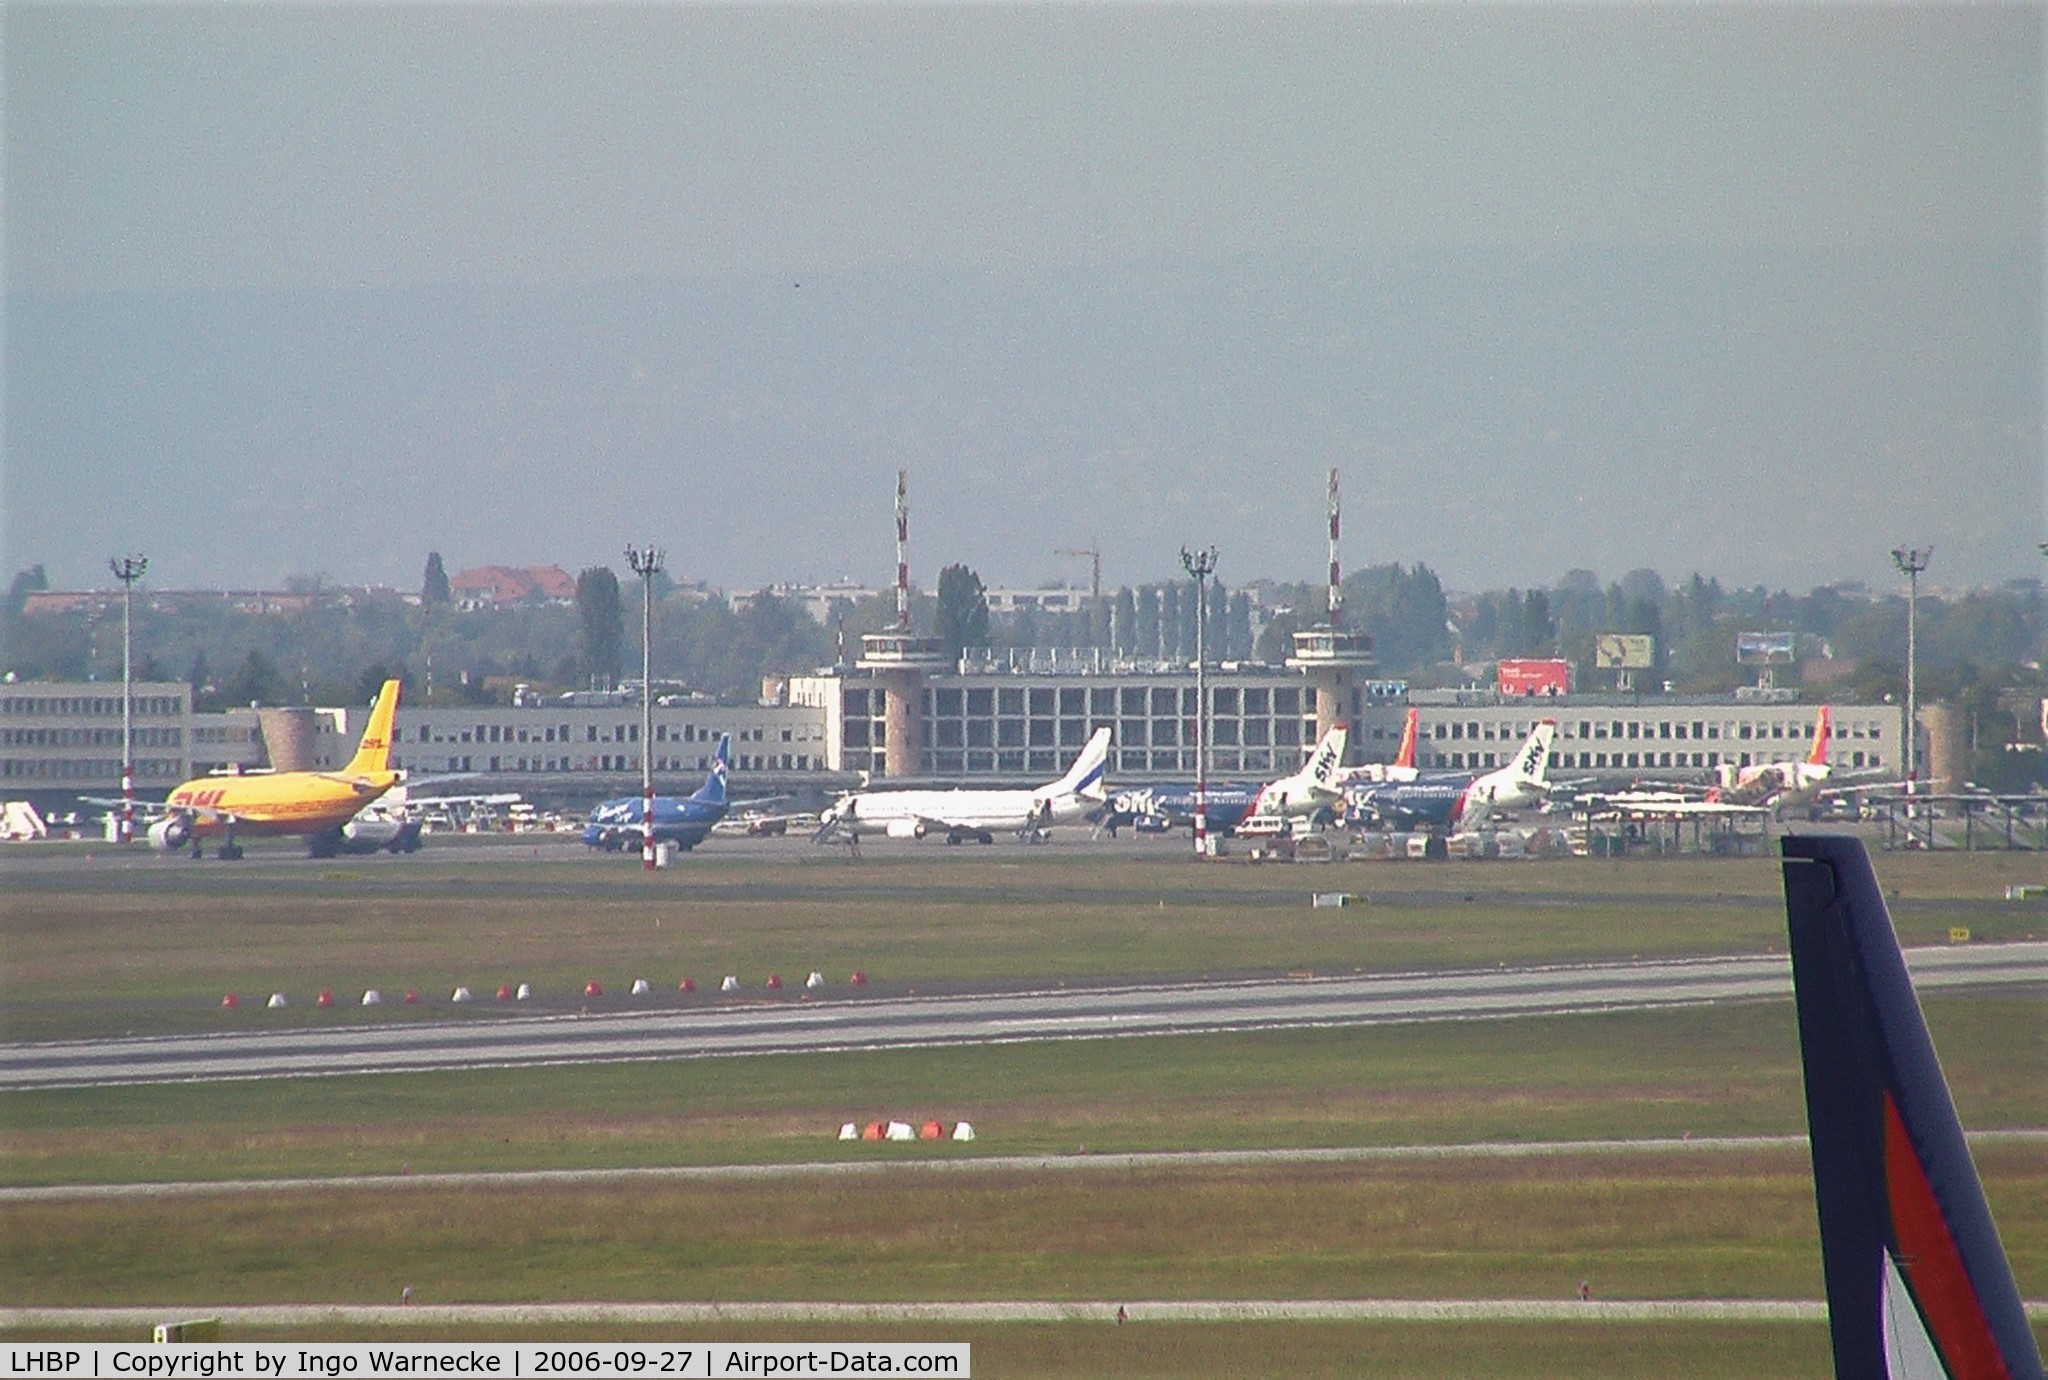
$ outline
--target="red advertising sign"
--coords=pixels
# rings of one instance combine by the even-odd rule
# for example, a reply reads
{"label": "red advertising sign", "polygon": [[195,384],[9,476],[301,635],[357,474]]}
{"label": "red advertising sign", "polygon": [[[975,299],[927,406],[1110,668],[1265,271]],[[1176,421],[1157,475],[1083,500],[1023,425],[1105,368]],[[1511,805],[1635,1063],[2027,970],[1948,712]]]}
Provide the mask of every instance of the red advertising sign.
{"label": "red advertising sign", "polygon": [[1567,694],[1570,688],[1570,663],[1563,659],[1501,659],[1497,665],[1497,688],[1500,694],[1514,697],[1555,696]]}

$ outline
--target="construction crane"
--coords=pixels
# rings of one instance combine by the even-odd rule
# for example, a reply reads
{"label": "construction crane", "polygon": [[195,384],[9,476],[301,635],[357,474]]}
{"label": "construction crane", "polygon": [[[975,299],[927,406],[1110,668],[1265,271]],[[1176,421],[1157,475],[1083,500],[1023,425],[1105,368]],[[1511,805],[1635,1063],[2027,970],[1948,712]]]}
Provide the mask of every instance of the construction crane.
{"label": "construction crane", "polygon": [[1100,601],[1101,593],[1101,554],[1099,543],[1087,548],[1056,548],[1056,554],[1071,556],[1088,556],[1091,560],[1091,599]]}

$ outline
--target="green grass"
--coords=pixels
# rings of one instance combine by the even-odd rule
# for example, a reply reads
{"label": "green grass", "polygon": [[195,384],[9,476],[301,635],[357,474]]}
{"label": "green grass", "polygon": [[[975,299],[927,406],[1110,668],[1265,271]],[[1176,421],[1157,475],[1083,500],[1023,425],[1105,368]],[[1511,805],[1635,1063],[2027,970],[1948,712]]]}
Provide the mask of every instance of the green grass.
{"label": "green grass", "polygon": [[[491,1017],[494,1006],[452,1007],[446,997],[459,984],[485,995],[525,981],[548,1009],[577,1008],[591,979],[609,991],[594,1009],[623,1008],[632,979],[646,977],[665,1001],[685,975],[707,990],[730,972],[757,995],[770,972],[795,982],[815,970],[837,985],[860,969],[882,990],[1015,986],[1132,977],[1292,972],[1374,972],[1655,955],[1782,952],[1784,940],[1775,869],[1760,860],[1262,867],[1023,853],[963,856],[912,849],[853,865],[841,857],[785,862],[698,859],[686,874],[633,872],[611,859],[492,864],[386,859],[347,868],[274,861],[247,873],[170,859],[119,872],[8,877],[12,893],[0,913],[0,1037],[21,1040],[349,1022]],[[1943,942],[1954,924],[1987,941],[2048,933],[2043,908],[2003,903],[2003,878],[2032,879],[2043,865],[1997,854],[1960,869],[1947,855],[1885,860],[1907,942]],[[1311,910],[1309,892],[1341,888],[1366,895],[1364,906]],[[367,1012],[356,1003],[370,986],[386,993],[387,1005]],[[259,1009],[269,992],[285,991],[295,1004],[280,1012]],[[239,1012],[219,1009],[229,991],[247,1003]],[[312,1005],[319,990],[335,992],[335,1009]],[[416,1008],[395,1001],[408,988],[423,996]]]}
{"label": "green grass", "polygon": [[[0,1266],[0,1295],[21,1306],[390,1302],[405,1283],[430,1303],[650,1301],[1188,1298],[1568,1298],[1581,1278],[1609,1299],[1816,1298],[1822,1293],[1810,1182],[1802,1146],[1531,1158],[994,1171],[967,1176],[890,1175],[471,1186],[451,1183],[5,1205],[10,1254]],[[2048,1153],[2033,1145],[1991,1145],[1978,1155],[2023,1288],[2048,1285]]]}
{"label": "green grass", "polygon": [[[1602,1297],[1819,1297],[1809,1170],[1798,1148],[1490,1160],[919,1175],[309,1191],[0,1205],[0,1295],[13,1303],[217,1306],[265,1300],[389,1303],[410,1282],[423,1300],[878,1298],[1411,1297],[1560,1297],[1589,1277]],[[1783,951],[1776,866],[1750,859],[1260,869],[1020,851],[875,850],[865,863],[701,858],[656,875],[598,861],[134,868],[78,885],[0,876],[0,1016],[7,1038],[364,1020],[304,1005],[316,987],[444,990],[530,980],[547,995],[605,981],[867,969],[884,988],[1010,985],[1138,975],[1407,969],[1653,954]],[[20,1184],[659,1165],[896,1160],[1031,1153],[1797,1133],[1804,1122],[1790,1002],[1756,1004],[1506,1021],[7,1095],[0,1098],[0,1182]],[[1233,1324],[1090,1326],[660,1328],[670,1339],[970,1339],[980,1375],[1826,1375],[1826,1337],[1817,1325]],[[1930,993],[1926,1012],[1966,1125],[2048,1127],[2048,1020],[2036,993]],[[2036,859],[1896,857],[1879,860],[1906,941],[1939,942],[1959,923],[1983,940],[2048,933],[2041,908],[1999,901],[2007,883],[2043,881]],[[1998,1142],[1977,1156],[2025,1295],[2048,1296],[2048,1151]],[[840,1145],[838,1123],[884,1116],[975,1121],[974,1144]],[[218,1010],[228,989],[299,997],[287,1013]],[[1364,892],[1365,906],[1312,912],[1308,892]],[[440,1019],[459,1014],[443,1002],[374,1019]]]}
{"label": "green grass", "polygon": [[[903,1147],[839,1144],[837,1126],[878,1117],[968,1119],[980,1139],[916,1152],[968,1155],[1285,1146],[1379,1145],[1697,1135],[1798,1134],[1805,1122],[1790,1002],[1765,1003],[1517,1020],[489,1071],[13,1093],[0,1098],[0,1182],[18,1184],[791,1161],[900,1153]],[[1979,1128],[2048,1126],[2048,1080],[2040,1076],[2048,1027],[2035,997],[1931,994],[1925,1008],[1966,1124]]]}

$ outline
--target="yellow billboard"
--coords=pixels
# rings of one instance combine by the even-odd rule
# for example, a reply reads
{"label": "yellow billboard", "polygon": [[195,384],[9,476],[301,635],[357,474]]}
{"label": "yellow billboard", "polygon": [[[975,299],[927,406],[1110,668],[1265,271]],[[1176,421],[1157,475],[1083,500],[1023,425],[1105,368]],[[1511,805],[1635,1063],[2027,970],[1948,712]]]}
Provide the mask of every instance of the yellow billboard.
{"label": "yellow billboard", "polygon": [[1655,664],[1655,639],[1653,635],[1637,634],[1604,633],[1595,635],[1595,666],[1600,669],[1649,669]]}

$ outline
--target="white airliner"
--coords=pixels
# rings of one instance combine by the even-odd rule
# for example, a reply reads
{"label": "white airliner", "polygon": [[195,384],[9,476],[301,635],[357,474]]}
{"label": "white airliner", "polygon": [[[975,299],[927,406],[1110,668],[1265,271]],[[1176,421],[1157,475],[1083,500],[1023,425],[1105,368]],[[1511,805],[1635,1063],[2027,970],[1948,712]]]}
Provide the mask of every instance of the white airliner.
{"label": "white airliner", "polygon": [[1346,769],[1340,774],[1340,784],[1347,786],[1355,784],[1414,780],[1418,778],[1417,751],[1419,732],[1419,710],[1411,706],[1406,712],[1403,731],[1394,760],[1386,763],[1369,763]]}
{"label": "white airliner", "polygon": [[1033,790],[1010,789],[888,790],[856,792],[843,796],[821,816],[816,841],[874,835],[910,839],[939,835],[952,845],[971,838],[986,845],[999,830],[1024,835],[1059,824],[1080,823],[1106,803],[1104,777],[1111,729],[1098,728],[1062,779]]}
{"label": "white airliner", "polygon": [[1831,707],[1823,704],[1817,712],[1814,734],[1808,755],[1803,760],[1757,764],[1740,768],[1725,764],[1719,769],[1719,783],[1705,797],[1713,803],[1790,808],[1806,804],[1829,781],[1831,770],[1828,760],[1831,738]]}
{"label": "white airliner", "polygon": [[1249,835],[1289,832],[1295,819],[1310,819],[1341,804],[1343,797],[1341,779],[1343,758],[1348,740],[1349,725],[1339,723],[1330,729],[1298,772],[1264,786],[1236,832]]}

